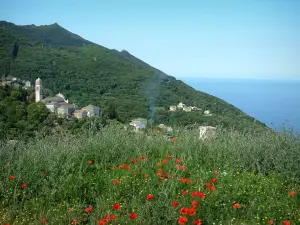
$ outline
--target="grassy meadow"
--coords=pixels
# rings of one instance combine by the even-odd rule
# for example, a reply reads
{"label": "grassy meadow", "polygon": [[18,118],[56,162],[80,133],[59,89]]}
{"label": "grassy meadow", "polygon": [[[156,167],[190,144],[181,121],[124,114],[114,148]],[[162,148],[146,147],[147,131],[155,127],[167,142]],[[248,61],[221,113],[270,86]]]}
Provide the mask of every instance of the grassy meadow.
{"label": "grassy meadow", "polygon": [[136,134],[126,130],[108,126],[96,135],[85,133],[80,136],[71,136],[61,132],[53,136],[32,140],[26,143],[18,143],[14,146],[1,144],[0,152],[0,224],[127,224],[214,224],[218,225],[233,224],[300,224],[300,139],[288,134],[278,135],[271,131],[264,134],[227,132],[220,133],[216,139],[199,141],[197,130],[176,130],[173,139],[167,140],[165,136],[152,133]]}

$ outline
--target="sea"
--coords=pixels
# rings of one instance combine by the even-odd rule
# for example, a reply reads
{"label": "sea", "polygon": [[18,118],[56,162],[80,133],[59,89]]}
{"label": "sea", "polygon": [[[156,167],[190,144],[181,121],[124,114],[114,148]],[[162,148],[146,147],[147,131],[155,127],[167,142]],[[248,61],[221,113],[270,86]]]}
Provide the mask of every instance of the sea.
{"label": "sea", "polygon": [[207,78],[188,78],[182,77],[177,79],[179,79],[195,89],[212,95],[222,99],[231,104],[270,127],[280,132],[288,131],[298,135],[300,134],[300,80],[274,80],[264,79],[266,80],[258,79],[229,79]]}

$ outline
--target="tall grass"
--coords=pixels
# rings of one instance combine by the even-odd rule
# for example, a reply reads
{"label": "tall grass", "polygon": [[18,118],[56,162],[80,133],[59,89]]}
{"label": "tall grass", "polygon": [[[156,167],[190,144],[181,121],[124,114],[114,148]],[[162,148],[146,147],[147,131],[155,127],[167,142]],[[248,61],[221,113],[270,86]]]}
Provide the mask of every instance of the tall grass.
{"label": "tall grass", "polygon": [[[274,220],[277,225],[289,220],[292,224],[300,224],[300,140],[291,135],[268,132],[264,134],[242,133],[231,131],[221,132],[216,138],[199,141],[197,130],[175,130],[176,141],[169,141],[162,135],[137,134],[114,127],[108,127],[96,135],[69,136],[63,133],[44,138],[37,138],[26,143],[19,143],[15,146],[0,145],[0,202],[0,224],[41,224],[44,217],[48,224],[72,224],[73,220],[77,220],[79,224],[97,224],[106,216],[114,214],[117,218],[109,224],[178,224],[179,216],[186,216],[188,220],[187,224],[193,224],[194,220],[201,218],[203,224],[268,224],[268,220]],[[200,205],[195,216],[182,215],[180,211],[182,207],[190,207],[193,200],[199,201]],[[205,199],[193,198],[190,194],[195,191],[206,193]],[[116,203],[121,203],[121,209],[116,211],[111,206]],[[153,194],[154,201],[146,201],[147,194]],[[168,177],[158,176],[158,169],[162,170]],[[177,208],[170,205],[176,199],[180,204]],[[133,211],[138,217],[133,221],[129,217]],[[130,170],[119,168],[123,164],[130,165]],[[207,188],[207,182],[217,189],[212,191]],[[181,178],[192,180],[192,184],[178,180]],[[88,206],[92,206],[92,212],[84,212]],[[234,203],[239,203],[241,208],[233,208]],[[218,181],[214,184],[210,181],[213,177]],[[131,158],[136,158],[139,162],[133,163]],[[24,183],[28,184],[25,189],[20,186]],[[141,160],[140,156],[147,156],[146,160]],[[182,195],[182,190],[187,191],[187,195]],[[176,163],[178,158],[182,160],[180,164]],[[117,178],[120,184],[113,184]],[[291,192],[295,192],[296,196],[290,196]],[[10,176],[16,177],[10,180]],[[145,174],[150,176],[145,178]]]}

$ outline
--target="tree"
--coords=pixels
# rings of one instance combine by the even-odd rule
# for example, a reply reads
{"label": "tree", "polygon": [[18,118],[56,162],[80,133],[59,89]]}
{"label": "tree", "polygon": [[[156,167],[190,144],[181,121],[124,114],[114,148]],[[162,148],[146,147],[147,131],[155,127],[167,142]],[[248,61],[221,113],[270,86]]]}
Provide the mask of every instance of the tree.
{"label": "tree", "polygon": [[48,117],[49,112],[45,105],[41,102],[36,102],[31,104],[30,104],[27,109],[27,111],[28,121],[36,125],[40,123]]}

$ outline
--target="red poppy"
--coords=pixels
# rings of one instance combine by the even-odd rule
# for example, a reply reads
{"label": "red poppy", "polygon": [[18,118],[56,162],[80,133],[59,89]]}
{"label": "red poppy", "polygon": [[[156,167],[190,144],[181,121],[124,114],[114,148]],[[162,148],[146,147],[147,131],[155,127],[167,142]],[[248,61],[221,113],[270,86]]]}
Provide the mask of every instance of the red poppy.
{"label": "red poppy", "polygon": [[197,220],[193,221],[193,224],[196,225],[202,225],[202,221],[199,217]]}
{"label": "red poppy", "polygon": [[213,185],[211,183],[207,183],[206,186],[208,188],[212,187]]}
{"label": "red poppy", "polygon": [[214,171],[213,174],[216,175],[219,173],[216,171]]}
{"label": "red poppy", "polygon": [[120,204],[117,203],[113,205],[113,209],[118,210],[120,209]]}
{"label": "red poppy", "polygon": [[188,194],[188,192],[183,190],[181,190],[182,195],[184,195]]}
{"label": "red poppy", "polygon": [[157,166],[161,166],[161,163],[157,163]]}
{"label": "red poppy", "polygon": [[132,220],[135,220],[137,217],[138,216],[134,213],[133,213],[128,217]]}
{"label": "red poppy", "polygon": [[285,225],[291,225],[290,221],[285,220],[283,223]]}
{"label": "red poppy", "polygon": [[183,158],[180,158],[176,160],[177,165],[178,164],[181,163],[182,159]]}
{"label": "red poppy", "polygon": [[46,223],[47,221],[44,217],[41,221],[42,223]]}
{"label": "red poppy", "polygon": [[171,205],[174,207],[175,207],[179,206],[179,202],[177,201],[173,201]]}
{"label": "red poppy", "polygon": [[46,172],[44,171],[41,172],[43,173],[41,174],[46,175]]}
{"label": "red poppy", "polygon": [[237,209],[241,208],[241,205],[239,203],[235,203],[233,206],[233,208]]}
{"label": "red poppy", "polygon": [[144,178],[146,179],[150,176],[148,174],[144,174]]}
{"label": "red poppy", "polygon": [[185,207],[181,208],[180,212],[181,210],[181,214],[187,214],[189,211],[189,209]]}
{"label": "red poppy", "polygon": [[89,165],[93,164],[93,160],[89,160],[88,163]]}
{"label": "red poppy", "polygon": [[26,185],[28,184],[24,183],[21,185],[22,189],[24,189],[28,186]]}
{"label": "red poppy", "polygon": [[113,167],[110,169],[113,171],[116,169]]}
{"label": "red poppy", "polygon": [[75,218],[72,222],[72,224],[73,224],[75,225],[79,223],[77,219],[76,221]]}
{"label": "red poppy", "polygon": [[92,212],[93,209],[92,206],[88,206],[85,210],[86,213]]}
{"label": "red poppy", "polygon": [[173,139],[174,144],[177,140],[177,138],[173,138]]}
{"label": "red poppy", "polygon": [[170,155],[167,156],[168,159],[172,159],[172,156]]}
{"label": "red poppy", "polygon": [[154,196],[152,194],[148,194],[146,198],[148,200],[154,200]]}
{"label": "red poppy", "polygon": [[104,225],[108,222],[105,220],[100,220],[98,224],[99,225]]}
{"label": "red poppy", "polygon": [[135,164],[138,162],[138,159],[136,158],[132,158],[131,161],[134,165]]}
{"label": "red poppy", "polygon": [[113,183],[116,185],[120,183],[118,179],[116,179]]}
{"label": "red poppy", "polygon": [[217,179],[215,178],[213,178],[211,179],[212,183],[216,183],[217,181]]}
{"label": "red poppy", "polygon": [[196,209],[195,208],[192,208],[188,209],[188,214],[189,216],[193,216],[196,215]]}
{"label": "red poppy", "polygon": [[199,205],[200,204],[196,201],[192,201],[192,206],[193,208],[197,208]]}
{"label": "red poppy", "polygon": [[210,187],[210,189],[209,187],[210,191],[215,191],[217,189],[214,187]]}
{"label": "red poppy", "polygon": [[296,196],[296,192],[295,191],[291,191],[290,194],[292,196]]}
{"label": "red poppy", "polygon": [[206,195],[202,192],[197,192],[197,196],[203,200],[204,200],[205,196]]}
{"label": "red poppy", "polygon": [[269,220],[268,223],[272,225],[274,224],[274,221],[273,220]]}
{"label": "red poppy", "polygon": [[182,225],[186,224],[188,221],[187,217],[181,217],[178,219],[178,223]]}
{"label": "red poppy", "polygon": [[114,215],[110,215],[110,220],[115,220],[116,216]]}
{"label": "red poppy", "polygon": [[157,172],[159,173],[163,173],[164,172],[160,167],[160,170],[159,168]]}
{"label": "red poppy", "polygon": [[147,157],[145,156],[141,156],[141,160],[146,160]]}
{"label": "red poppy", "polygon": [[168,162],[168,160],[166,159],[162,161],[164,162],[162,163],[167,164]]}
{"label": "red poppy", "polygon": [[15,179],[15,176],[10,176],[9,178],[11,181]]}

